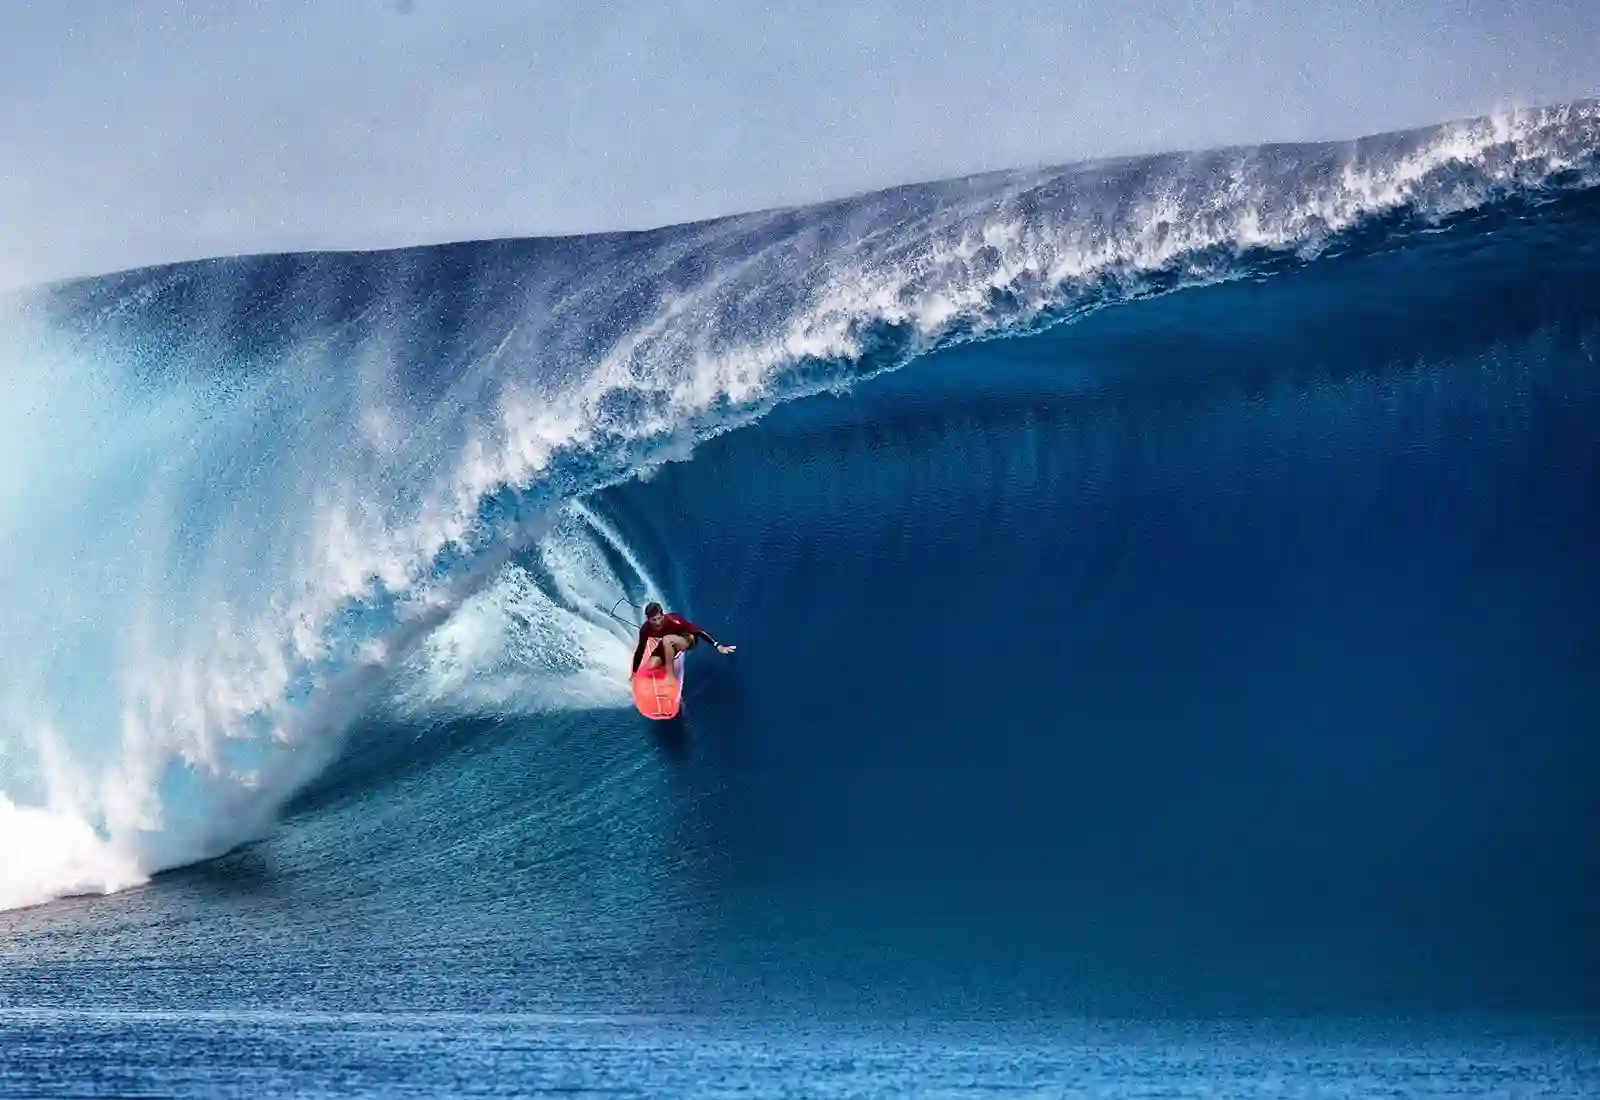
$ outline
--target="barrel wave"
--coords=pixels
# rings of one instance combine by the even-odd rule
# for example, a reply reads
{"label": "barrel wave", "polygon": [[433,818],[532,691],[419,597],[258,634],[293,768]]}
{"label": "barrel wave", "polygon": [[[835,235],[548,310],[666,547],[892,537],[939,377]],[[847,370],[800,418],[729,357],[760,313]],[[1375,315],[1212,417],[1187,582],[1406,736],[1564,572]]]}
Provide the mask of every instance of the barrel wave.
{"label": "barrel wave", "polygon": [[[15,949],[5,977],[63,997],[319,1004],[341,990],[406,1005],[662,1011],[759,1005],[1205,1012],[1598,1007],[1600,894],[1600,104],[1587,102],[1339,143],[1233,149],[1002,173],[639,233],[206,261],[50,286],[5,303],[0,597],[0,918]],[[608,610],[656,598],[740,645],[735,657],[695,652],[681,722],[645,724],[628,703],[631,630]],[[184,976],[95,985],[131,958]],[[425,984],[412,979],[418,953],[450,965]]]}

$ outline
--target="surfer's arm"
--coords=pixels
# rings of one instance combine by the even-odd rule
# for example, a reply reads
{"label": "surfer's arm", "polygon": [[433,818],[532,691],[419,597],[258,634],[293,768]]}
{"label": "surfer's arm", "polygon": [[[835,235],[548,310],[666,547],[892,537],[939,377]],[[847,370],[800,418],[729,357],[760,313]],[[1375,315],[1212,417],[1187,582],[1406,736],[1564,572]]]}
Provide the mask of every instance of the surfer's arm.
{"label": "surfer's arm", "polygon": [[632,660],[632,671],[637,671],[645,650],[648,638],[647,628],[644,624],[639,629],[638,638],[635,651]]}
{"label": "surfer's arm", "polygon": [[726,653],[732,652],[735,647],[722,644],[707,631],[698,625],[678,615],[672,615],[667,617],[672,629],[676,632],[695,637],[702,637],[715,647],[719,652]]}
{"label": "surfer's arm", "polygon": [[720,652],[725,653],[732,652],[735,647],[722,644],[705,629],[686,621],[683,626],[692,634],[703,638]]}
{"label": "surfer's arm", "polygon": [[719,652],[726,653],[732,652],[735,647],[724,645],[702,627],[679,616],[675,615],[669,617],[675,631],[694,637],[703,638],[716,648]]}
{"label": "surfer's arm", "polygon": [[734,652],[735,646],[724,644],[718,641],[708,632],[701,630],[697,633],[707,640],[721,653],[726,654]]}

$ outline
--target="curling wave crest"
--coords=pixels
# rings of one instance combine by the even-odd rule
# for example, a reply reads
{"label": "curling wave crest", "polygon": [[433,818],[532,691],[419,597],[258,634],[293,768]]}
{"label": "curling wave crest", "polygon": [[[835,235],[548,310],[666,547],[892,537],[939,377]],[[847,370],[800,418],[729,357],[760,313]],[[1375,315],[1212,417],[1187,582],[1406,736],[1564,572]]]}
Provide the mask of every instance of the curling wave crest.
{"label": "curling wave crest", "polygon": [[[24,854],[0,867],[0,909],[133,885],[153,872],[216,855],[266,829],[287,800],[339,755],[342,731],[372,707],[415,712],[627,705],[619,684],[629,650],[625,629],[603,614],[613,599],[658,591],[622,540],[580,504],[584,493],[689,456],[695,444],[791,399],[901,366],[944,344],[1031,332],[1103,306],[1193,285],[1269,275],[1331,255],[1593,186],[1600,175],[1600,104],[1585,102],[1349,142],[1173,154],[915,185],[803,209],[762,212],[649,232],[469,244],[362,254],[307,254],[205,261],[47,287],[15,301],[0,332],[0,360],[10,391],[0,503],[6,621],[0,627],[0,850]],[[558,639],[507,628],[517,618],[557,625]],[[536,577],[512,558],[528,552],[545,562]]]}

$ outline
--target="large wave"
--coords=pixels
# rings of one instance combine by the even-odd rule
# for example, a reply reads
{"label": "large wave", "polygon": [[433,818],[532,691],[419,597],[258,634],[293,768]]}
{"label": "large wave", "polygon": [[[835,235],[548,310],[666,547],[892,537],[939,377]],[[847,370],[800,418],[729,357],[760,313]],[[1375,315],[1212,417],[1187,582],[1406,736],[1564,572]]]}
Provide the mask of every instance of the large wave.
{"label": "large wave", "polygon": [[[1600,171],[1600,104],[1581,103],[1341,143],[1233,149],[989,175],[643,233],[483,243],[377,253],[212,260],[49,287],[16,301],[1,331],[9,390],[0,523],[8,557],[0,632],[0,847],[22,854],[0,871],[0,908],[129,885],[156,871],[215,855],[256,834],[336,756],[351,719],[374,708],[622,706],[627,631],[604,614],[613,601],[662,591],[608,523],[575,500],[667,462],[784,401],[886,371],[952,343],[1030,332],[1124,301],[1206,283],[1252,279],[1537,206],[1593,186]],[[510,614],[561,632],[494,676]]]}

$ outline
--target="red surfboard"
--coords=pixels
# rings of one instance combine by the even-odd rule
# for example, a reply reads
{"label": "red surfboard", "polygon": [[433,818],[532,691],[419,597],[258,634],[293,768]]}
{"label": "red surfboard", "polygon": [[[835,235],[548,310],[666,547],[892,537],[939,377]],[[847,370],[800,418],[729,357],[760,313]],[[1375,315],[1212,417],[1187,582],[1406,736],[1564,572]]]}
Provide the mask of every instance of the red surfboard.
{"label": "red surfboard", "polygon": [[684,657],[680,652],[674,661],[675,677],[669,677],[664,667],[646,667],[660,640],[652,638],[648,640],[639,668],[631,680],[632,694],[636,707],[643,716],[655,720],[664,720],[676,717],[680,710],[682,692]]}

